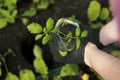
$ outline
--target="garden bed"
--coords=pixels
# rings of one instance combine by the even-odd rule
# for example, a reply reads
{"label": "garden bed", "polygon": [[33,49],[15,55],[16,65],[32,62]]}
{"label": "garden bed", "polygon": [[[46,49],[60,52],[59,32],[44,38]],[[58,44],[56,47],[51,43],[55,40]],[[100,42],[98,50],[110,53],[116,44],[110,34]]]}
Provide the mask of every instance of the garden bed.
{"label": "garden bed", "polygon": [[[36,41],[34,39],[35,35],[28,32],[27,27],[28,24],[32,22],[36,22],[42,25],[43,26],[45,26],[46,20],[50,17],[54,19],[56,23],[59,18],[64,18],[68,17],[75,16],[76,19],[81,20],[79,21],[83,24],[89,25],[87,15],[87,10],[91,0],[56,0],[54,4],[50,4],[48,8],[45,10],[42,9],[38,10],[36,15],[32,17],[27,17],[29,22],[25,26],[22,22],[19,17],[17,18],[16,19],[14,24],[10,24],[10,23],[4,28],[0,29],[0,53],[3,54],[9,50],[7,49],[10,49],[15,53],[16,57],[10,54],[5,57],[8,68],[9,71],[13,73],[18,75],[20,70],[25,69],[30,69],[34,71],[35,72],[33,65],[33,61],[35,57],[34,58],[33,52],[33,48],[35,44],[39,45],[42,49],[43,53],[43,58],[47,65],[49,69],[52,73],[48,74],[52,77],[50,77],[51,80],[53,76],[58,74],[59,73],[60,69],[59,68],[64,65],[53,60],[53,57],[50,51],[50,46],[48,45],[42,45],[40,40]],[[80,71],[78,76],[70,77],[72,76],[63,78],[63,80],[81,80],[81,76],[85,73],[86,73],[91,76],[89,80],[96,80],[98,79],[96,74],[93,70],[92,72],[89,67],[84,65],[79,65]],[[18,14],[19,15],[30,8],[32,5],[32,1],[28,0],[18,0],[17,4]],[[108,0],[98,0],[100,3],[102,7],[109,7],[109,4]],[[6,78],[6,73],[5,68],[6,67],[2,66],[2,72],[3,72],[1,77],[0,80],[4,80],[5,76]],[[39,75],[37,80],[41,80],[38,78],[40,77]],[[55,71],[54,70],[58,69],[59,70]],[[53,74],[52,76],[50,75]],[[59,72],[57,73],[55,72]],[[36,75],[38,75],[37,73]]]}

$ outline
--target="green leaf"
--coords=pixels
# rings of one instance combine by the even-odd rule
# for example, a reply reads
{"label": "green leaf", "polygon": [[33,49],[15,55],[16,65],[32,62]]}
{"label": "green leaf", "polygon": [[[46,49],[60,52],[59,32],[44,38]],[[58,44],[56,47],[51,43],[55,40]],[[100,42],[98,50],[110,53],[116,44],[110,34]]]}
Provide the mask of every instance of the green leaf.
{"label": "green leaf", "polygon": [[15,10],[14,11],[13,10],[11,15],[15,18],[18,12],[19,11]]}
{"label": "green leaf", "polygon": [[80,24],[82,23],[74,17],[76,16],[71,16],[73,17],[69,17],[68,20],[70,20],[74,22],[76,22]]}
{"label": "green leaf", "polygon": [[30,10],[26,11],[21,15],[23,16],[32,17],[36,15],[37,12],[35,8],[31,7],[33,8],[30,8]]}
{"label": "green leaf", "polygon": [[88,31],[86,30],[81,33],[81,37],[84,38],[88,36]]}
{"label": "green leaf", "polygon": [[68,52],[67,51],[63,51],[59,50],[60,55],[64,57],[67,56]]}
{"label": "green leaf", "polygon": [[48,73],[48,69],[43,59],[37,58],[36,58],[33,63],[34,67],[36,72],[42,74],[43,75],[47,75]]}
{"label": "green leaf", "polygon": [[73,76],[80,74],[79,73],[79,67],[75,64],[65,64],[62,68],[60,72],[60,77]]}
{"label": "green leaf", "polygon": [[69,32],[66,36],[68,37],[66,38],[72,38],[72,32],[70,30]]}
{"label": "green leaf", "polygon": [[4,6],[7,7],[8,10],[12,11],[16,9],[18,7],[16,6],[17,0],[13,0],[9,1],[10,0],[4,0]]}
{"label": "green leaf", "polygon": [[35,37],[35,39],[36,41],[42,38],[43,35],[41,34],[37,34]]}
{"label": "green leaf", "polygon": [[53,33],[57,33],[59,30],[58,26],[57,28],[56,26],[52,31]]}
{"label": "green leaf", "polygon": [[0,18],[0,29],[5,28],[3,27],[7,26],[7,21],[6,20],[2,18],[1,20]]}
{"label": "green leaf", "polygon": [[37,45],[35,45],[33,49],[33,53],[36,59],[37,58],[42,58],[42,49]]}
{"label": "green leaf", "polygon": [[15,21],[15,17],[11,15],[9,10],[0,9],[0,15],[1,15],[5,18],[3,19],[7,19],[5,20],[11,23],[14,23]]}
{"label": "green leaf", "polygon": [[103,26],[103,23],[102,22],[98,22],[96,23],[91,23],[90,26],[95,29]]}
{"label": "green leaf", "polygon": [[50,39],[51,36],[47,34],[43,37],[42,42],[43,45],[47,44]]}
{"label": "green leaf", "polygon": [[62,80],[62,79],[58,74],[57,76],[53,76],[53,80]]}
{"label": "green leaf", "polygon": [[98,19],[100,13],[101,7],[100,3],[97,1],[93,0],[92,2],[91,0],[87,13],[88,18],[90,21],[94,21]]}
{"label": "green leaf", "polygon": [[76,41],[76,49],[78,50],[80,48],[81,42],[79,38],[77,38]]}
{"label": "green leaf", "polygon": [[8,72],[6,77],[5,80],[19,80],[19,79],[16,75],[11,73],[12,72]]}
{"label": "green leaf", "polygon": [[49,18],[46,23],[46,27],[49,32],[53,27],[54,25],[54,20],[51,18]]}
{"label": "green leaf", "polygon": [[43,29],[44,34],[45,33],[47,33],[47,30],[45,26]]}
{"label": "green leaf", "polygon": [[102,8],[100,16],[101,21],[102,20],[107,20],[109,17],[110,13],[108,9],[109,8]]}
{"label": "green leaf", "polygon": [[115,50],[111,52],[111,56],[112,55],[120,59],[120,50]]}
{"label": "green leaf", "polygon": [[38,6],[36,7],[39,9],[47,9],[47,8],[49,5],[50,4],[48,0],[40,0],[40,2]]}
{"label": "green leaf", "polygon": [[71,51],[75,48],[73,47],[71,48],[69,48],[68,51]]}
{"label": "green leaf", "polygon": [[42,32],[42,26],[40,24],[36,23],[32,22],[34,23],[29,24],[27,27],[28,31],[30,31],[30,33],[36,34]]}
{"label": "green leaf", "polygon": [[28,19],[26,18],[22,18],[22,22],[25,26],[28,22]]}
{"label": "green leaf", "polygon": [[62,25],[64,23],[64,19],[61,19],[59,23],[59,25]]}
{"label": "green leaf", "polygon": [[33,0],[33,3],[37,3],[41,0]]}
{"label": "green leaf", "polygon": [[20,80],[36,80],[35,77],[35,75],[32,70],[26,69],[22,70],[20,72]]}
{"label": "green leaf", "polygon": [[80,36],[81,31],[80,28],[77,27],[75,30],[75,35],[76,37]]}

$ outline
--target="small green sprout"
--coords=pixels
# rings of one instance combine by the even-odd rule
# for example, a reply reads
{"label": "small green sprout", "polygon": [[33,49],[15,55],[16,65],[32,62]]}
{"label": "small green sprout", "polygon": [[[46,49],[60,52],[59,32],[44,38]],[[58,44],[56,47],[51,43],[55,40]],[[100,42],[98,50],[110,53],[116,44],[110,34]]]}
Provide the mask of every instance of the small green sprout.
{"label": "small green sprout", "polygon": [[[54,20],[52,18],[48,18],[47,22],[46,20],[46,25],[42,30],[42,26],[37,23],[32,23],[27,26],[28,30],[29,31],[34,34],[36,34],[35,39],[36,40],[38,40],[42,38],[42,43],[43,45],[47,44],[52,37],[50,36],[52,36],[51,33],[54,34],[56,34],[58,37],[60,42],[59,46],[59,50],[57,51],[61,54],[60,55],[64,57],[70,52],[74,49],[77,48],[75,49],[79,49],[81,44],[81,38],[83,38],[87,37],[88,33],[87,35],[87,31],[81,31],[81,30],[78,23],[65,18],[63,18],[59,19],[55,25],[54,24]],[[62,32],[59,27],[60,27],[61,24],[63,26],[68,24],[72,24],[71,25],[75,26],[74,33],[70,31],[67,33]],[[76,42],[76,46],[74,46],[70,47],[70,45],[73,40],[77,41]]]}

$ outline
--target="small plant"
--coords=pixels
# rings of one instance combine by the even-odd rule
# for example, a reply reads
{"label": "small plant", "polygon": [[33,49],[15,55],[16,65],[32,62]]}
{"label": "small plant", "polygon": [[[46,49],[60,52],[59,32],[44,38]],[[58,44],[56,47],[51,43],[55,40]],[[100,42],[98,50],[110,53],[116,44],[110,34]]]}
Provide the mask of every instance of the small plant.
{"label": "small plant", "polygon": [[[40,24],[36,23],[32,23],[27,26],[29,32],[30,30],[30,33],[35,34],[36,34],[35,39],[36,40],[38,40],[42,38],[42,44],[44,45],[48,43],[51,38],[52,34],[56,34],[58,37],[60,41],[62,50],[59,50],[60,55],[62,56],[66,56],[68,53],[69,52],[73,50],[75,48],[76,50],[80,48],[81,41],[79,40],[82,38],[88,37],[87,36],[88,32],[86,31],[81,31],[81,30],[78,23],[65,18],[62,18],[58,20],[54,28],[54,20],[51,18],[49,18],[46,22],[46,27],[43,28]],[[66,24],[71,24],[76,27],[74,31],[74,33],[73,33],[70,31],[67,33],[62,32],[59,27],[60,26],[68,25]],[[69,44],[70,44],[72,40],[76,40],[76,46],[70,47],[69,48]],[[63,28],[65,27],[61,27]]]}
{"label": "small plant", "polygon": [[105,23],[106,22],[107,23],[110,19],[110,12],[108,8],[104,7],[102,8],[100,3],[98,1],[94,0],[92,0],[89,5],[88,9],[87,14],[89,21],[90,26],[93,28],[97,28],[103,26],[103,21]]}
{"label": "small plant", "polygon": [[11,0],[13,1],[7,0],[1,0],[0,3],[0,29],[5,27],[8,23],[14,23],[15,21],[15,20],[17,13],[17,8],[16,10],[17,7],[16,6],[17,0]]}
{"label": "small plant", "polygon": [[[42,56],[42,52],[41,48],[37,45],[35,45],[33,50],[35,58],[33,62],[34,67],[36,72],[40,74],[43,80],[48,80],[49,76],[48,77],[49,70],[48,72],[48,67],[47,67],[45,62],[44,61],[43,57]],[[52,76],[54,80],[60,80],[58,79],[62,80],[63,77],[70,76],[75,76],[79,74],[79,69],[78,65],[74,64],[66,64],[62,66],[61,70],[60,70],[58,75],[54,74],[54,76]],[[24,80],[26,80],[25,78]]]}

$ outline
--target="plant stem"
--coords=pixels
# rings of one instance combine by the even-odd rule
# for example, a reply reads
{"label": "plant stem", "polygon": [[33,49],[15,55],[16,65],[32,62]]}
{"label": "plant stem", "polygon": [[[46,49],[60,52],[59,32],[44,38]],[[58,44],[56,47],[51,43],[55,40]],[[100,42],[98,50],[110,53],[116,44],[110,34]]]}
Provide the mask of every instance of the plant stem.
{"label": "plant stem", "polygon": [[58,34],[57,34],[60,39],[60,40],[65,48],[67,50],[68,50],[63,41],[61,36]]}
{"label": "plant stem", "polygon": [[11,53],[13,56],[16,56],[14,52],[10,49],[7,49],[9,50],[5,53],[4,53],[3,57],[4,57]]}
{"label": "plant stem", "polygon": [[7,73],[9,72],[6,62],[6,60],[4,58],[3,56],[1,60],[3,61],[3,64]]}

